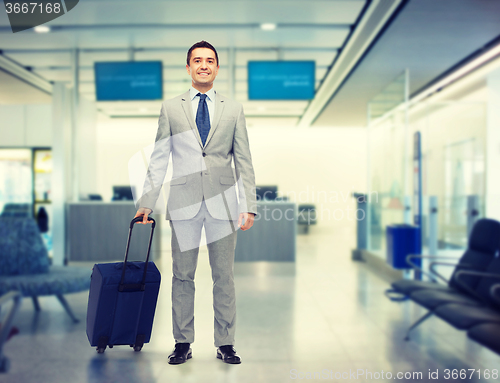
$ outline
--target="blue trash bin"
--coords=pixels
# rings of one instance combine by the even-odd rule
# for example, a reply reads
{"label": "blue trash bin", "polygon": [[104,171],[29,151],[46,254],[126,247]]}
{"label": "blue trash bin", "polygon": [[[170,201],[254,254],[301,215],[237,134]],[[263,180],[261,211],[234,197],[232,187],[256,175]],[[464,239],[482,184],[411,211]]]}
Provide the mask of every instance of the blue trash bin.
{"label": "blue trash bin", "polygon": [[[394,225],[388,225],[386,231],[387,253],[387,263],[396,269],[410,269],[412,266],[405,261],[408,254],[421,254],[420,228],[418,226],[403,224],[396,224]],[[421,267],[421,258],[415,258],[411,261],[420,267]]]}

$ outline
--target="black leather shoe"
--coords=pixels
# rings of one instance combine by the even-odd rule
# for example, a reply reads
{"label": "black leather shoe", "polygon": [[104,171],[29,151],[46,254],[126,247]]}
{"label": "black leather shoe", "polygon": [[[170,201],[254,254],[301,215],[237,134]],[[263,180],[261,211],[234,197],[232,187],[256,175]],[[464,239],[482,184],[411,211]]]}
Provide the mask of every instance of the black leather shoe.
{"label": "black leather shoe", "polygon": [[175,346],[173,353],[168,356],[168,363],[173,365],[177,364],[181,364],[186,362],[186,360],[192,358],[192,351],[189,343],[176,343]]}
{"label": "black leather shoe", "polygon": [[220,346],[217,350],[217,357],[218,359],[222,359],[225,363],[234,364],[238,364],[242,363],[240,358],[236,353],[236,351],[232,345],[223,345],[225,346]]}

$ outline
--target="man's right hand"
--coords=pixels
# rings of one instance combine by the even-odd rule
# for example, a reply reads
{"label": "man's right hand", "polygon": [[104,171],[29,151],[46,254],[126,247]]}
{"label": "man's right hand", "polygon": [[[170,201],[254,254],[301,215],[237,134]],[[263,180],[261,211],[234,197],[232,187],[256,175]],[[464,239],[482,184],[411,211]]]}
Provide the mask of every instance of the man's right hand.
{"label": "man's right hand", "polygon": [[148,216],[152,211],[151,209],[142,207],[140,208],[139,208],[134,218],[141,217],[141,216],[143,217],[143,221],[141,222],[136,222],[136,224],[148,224],[146,223],[151,222],[153,221],[148,221]]}

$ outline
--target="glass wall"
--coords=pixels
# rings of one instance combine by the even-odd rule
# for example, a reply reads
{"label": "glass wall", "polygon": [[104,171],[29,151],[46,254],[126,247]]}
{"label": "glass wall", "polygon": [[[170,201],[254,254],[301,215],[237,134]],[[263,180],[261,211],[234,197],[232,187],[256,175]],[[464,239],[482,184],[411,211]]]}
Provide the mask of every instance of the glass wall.
{"label": "glass wall", "polygon": [[383,121],[370,129],[369,171],[370,175],[369,213],[370,225],[370,231],[369,246],[372,251],[379,252],[381,256],[385,256],[385,229],[387,225],[404,222],[405,188],[405,115],[404,111],[399,111],[392,114]]}
{"label": "glass wall", "polygon": [[37,221],[43,239],[49,252],[49,256],[52,256],[52,210],[50,201],[52,180],[52,153],[50,149],[14,148],[0,148],[0,215],[6,216],[29,217],[34,217]]}
{"label": "glass wall", "polygon": [[32,184],[32,149],[9,149],[5,148],[0,150],[0,214],[5,208],[9,209],[22,206],[23,208],[27,208],[29,213],[31,213],[33,199],[32,194],[33,187]]}
{"label": "glass wall", "polygon": [[406,70],[390,84],[368,104],[369,133],[368,164],[369,192],[368,203],[369,235],[368,242],[369,250],[385,258],[386,247],[385,242],[385,226],[395,223],[404,223],[405,211],[406,160],[408,156],[406,147],[407,121],[407,109],[406,109],[408,74]]}
{"label": "glass wall", "polygon": [[[386,254],[385,233],[387,225],[405,222],[405,205],[411,203],[410,196],[413,190],[413,175],[412,147],[413,133],[417,131],[421,132],[422,150],[422,183],[423,205],[422,229],[424,251],[426,251],[428,235],[428,201],[430,196],[438,196],[438,249],[464,249],[467,243],[467,200],[474,196],[478,202],[478,216],[484,215],[485,186],[485,146],[486,124],[486,103],[480,102],[450,101],[448,102],[427,102],[415,105],[410,108],[407,116],[404,108],[397,108],[371,124],[369,134],[369,189],[372,193],[372,199],[369,210],[369,249],[383,258]],[[378,201],[374,200],[373,191],[378,193]]]}
{"label": "glass wall", "polygon": [[[486,103],[479,102],[451,101],[445,102],[424,103],[415,107],[410,113],[409,128],[411,132],[420,131],[422,135],[423,196],[425,201],[430,196],[438,196],[438,242],[439,248],[446,249],[462,249],[466,247],[467,241],[467,200],[473,196],[479,201],[478,206],[479,217],[484,215],[485,186],[485,147],[486,125]],[[423,210],[426,217],[428,210]]]}

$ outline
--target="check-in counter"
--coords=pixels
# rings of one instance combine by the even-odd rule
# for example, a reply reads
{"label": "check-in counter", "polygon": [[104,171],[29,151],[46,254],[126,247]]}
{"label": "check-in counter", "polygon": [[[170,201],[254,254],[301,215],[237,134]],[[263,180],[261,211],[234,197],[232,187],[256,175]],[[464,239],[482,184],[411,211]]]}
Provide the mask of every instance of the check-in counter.
{"label": "check-in counter", "polygon": [[[67,220],[68,260],[73,261],[92,261],[97,263],[124,260],[125,251],[130,222],[136,214],[136,209],[132,201],[103,202],[99,201],[85,201],[67,204]],[[140,260],[145,261],[151,225],[136,224],[133,230],[129,253],[129,260]],[[150,260],[155,260],[155,254],[159,254],[160,247],[161,219],[157,219],[151,251]]]}
{"label": "check-in counter", "polygon": [[[68,260],[73,261],[91,261],[96,263],[118,261],[124,258],[129,225],[137,210],[132,201],[120,202],[85,201],[67,204],[67,220]],[[238,231],[235,261],[277,261],[294,262],[296,253],[297,213],[297,204],[288,202],[259,201],[257,205],[258,214],[252,229],[245,231]],[[129,260],[145,260],[151,225],[135,225],[129,251]],[[160,225],[164,222],[164,217],[156,219],[156,227],[152,247],[150,259],[155,261],[155,255],[160,254],[161,232]]]}
{"label": "check-in counter", "polygon": [[235,255],[235,261],[269,261],[274,262],[279,261],[294,262],[296,254],[297,216],[297,206],[295,203],[279,201],[259,201],[257,204],[257,215],[253,226],[250,230],[244,231],[238,231],[237,243]]}

